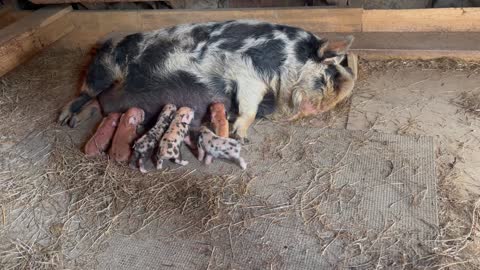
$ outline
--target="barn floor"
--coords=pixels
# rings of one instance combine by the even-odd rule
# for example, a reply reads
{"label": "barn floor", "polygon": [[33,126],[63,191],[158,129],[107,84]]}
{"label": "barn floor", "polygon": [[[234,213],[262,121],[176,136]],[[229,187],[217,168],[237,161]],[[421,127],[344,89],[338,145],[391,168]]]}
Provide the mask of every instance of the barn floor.
{"label": "barn floor", "polygon": [[59,108],[75,94],[77,77],[85,52],[61,50],[53,47],[0,79],[0,265],[6,269],[308,269],[374,268],[403,269],[421,268],[478,269],[478,201],[480,197],[480,120],[480,66],[444,60],[430,62],[416,61],[362,62],[359,80],[351,99],[331,113],[288,126],[264,120],[257,122],[251,130],[251,142],[243,150],[249,166],[245,173],[232,164],[219,161],[207,168],[188,155],[191,164],[184,168],[172,166],[170,170],[143,175],[126,167],[102,159],[90,160],[83,157],[80,148],[93,129],[97,118],[74,130],[59,126],[54,122]]}

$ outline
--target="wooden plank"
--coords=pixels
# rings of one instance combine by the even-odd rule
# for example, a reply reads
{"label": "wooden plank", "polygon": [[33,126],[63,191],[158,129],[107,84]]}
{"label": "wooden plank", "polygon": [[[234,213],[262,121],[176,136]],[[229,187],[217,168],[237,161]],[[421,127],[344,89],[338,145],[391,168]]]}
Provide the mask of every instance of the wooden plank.
{"label": "wooden plank", "polygon": [[457,32],[476,32],[480,31],[480,8],[440,8],[436,9],[419,9],[397,10],[363,10],[362,26],[363,32],[440,32],[444,31]]}
{"label": "wooden plank", "polygon": [[151,0],[100,0],[102,1],[96,0],[31,0],[32,3],[37,4],[60,4],[79,3],[103,3],[132,2],[151,2]]}
{"label": "wooden plank", "polygon": [[351,51],[362,57],[376,58],[379,59],[394,58],[417,59],[428,59],[444,57],[449,57],[458,58],[466,60],[480,60],[480,33],[461,32],[453,33],[438,33],[434,32],[420,33],[410,33],[406,32],[396,33],[386,33],[378,32],[376,33],[354,33],[355,39]]}
{"label": "wooden plank", "polygon": [[334,32],[354,32],[361,31],[361,27],[362,9],[356,9],[300,8],[294,8],[280,9],[229,9],[207,10],[155,10],[149,11],[145,10],[139,11],[79,11],[71,13],[72,21],[79,31],[96,31],[103,34],[106,32],[119,31],[141,31],[161,28],[183,23],[218,21],[237,19],[254,19],[295,26],[311,31]]}
{"label": "wooden plank", "polygon": [[45,47],[56,41],[68,33],[72,31],[74,27],[69,18],[65,15],[72,10],[70,7],[65,8],[48,8],[39,10],[32,13],[32,15],[27,17],[0,30],[0,77],[18,65],[30,59],[35,54],[42,50]]}
{"label": "wooden plank", "polygon": [[0,29],[1,29],[25,17],[31,14],[33,12],[28,11],[16,10],[9,6],[1,8],[0,11]]}

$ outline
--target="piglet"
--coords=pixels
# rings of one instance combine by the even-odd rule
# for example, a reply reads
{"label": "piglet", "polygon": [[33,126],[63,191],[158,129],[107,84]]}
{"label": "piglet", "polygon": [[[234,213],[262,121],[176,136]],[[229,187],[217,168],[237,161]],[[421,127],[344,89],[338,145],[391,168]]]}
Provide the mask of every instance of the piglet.
{"label": "piglet", "polygon": [[119,124],[117,129],[113,138],[112,145],[109,151],[109,157],[118,162],[124,162],[129,160],[131,153],[131,147],[133,142],[137,136],[137,128],[144,120],[144,111],[141,109],[135,107],[130,109],[121,116]]}
{"label": "piglet", "polygon": [[84,147],[84,151],[87,157],[92,157],[100,155],[106,151],[113,137],[118,124],[118,120],[120,119],[121,115],[120,113],[110,113],[107,117],[103,118],[95,133],[89,140]]}
{"label": "piglet", "polygon": [[198,152],[198,158],[201,162],[205,157],[205,164],[207,165],[211,164],[213,158],[221,158],[230,160],[235,162],[244,170],[246,169],[247,165],[244,159],[240,155],[241,147],[241,143],[236,140],[229,138],[225,138],[215,135],[211,130],[204,126],[200,127],[200,134],[198,138],[197,144]]}
{"label": "piglet", "polygon": [[221,137],[228,138],[229,136],[229,124],[227,120],[227,116],[224,104],[222,103],[214,103],[210,105],[210,114],[212,126],[214,130],[215,134]]}
{"label": "piglet", "polygon": [[156,158],[156,169],[162,169],[163,160],[169,159],[170,160],[174,160],[174,162],[183,166],[188,164],[188,161],[181,159],[180,147],[182,143],[189,136],[186,136],[189,128],[189,126],[194,117],[194,111],[190,108],[186,107],[182,107],[177,110],[174,118],[171,123],[169,128],[164,135],[160,141]]}
{"label": "piglet", "polygon": [[134,152],[132,156],[133,162],[136,166],[138,165],[141,172],[146,174],[145,163],[147,158],[150,158],[154,149],[165,132],[168,128],[174,116],[177,109],[174,104],[166,104],[163,108],[160,114],[154,127],[149,130],[149,131],[136,141],[133,147]]}

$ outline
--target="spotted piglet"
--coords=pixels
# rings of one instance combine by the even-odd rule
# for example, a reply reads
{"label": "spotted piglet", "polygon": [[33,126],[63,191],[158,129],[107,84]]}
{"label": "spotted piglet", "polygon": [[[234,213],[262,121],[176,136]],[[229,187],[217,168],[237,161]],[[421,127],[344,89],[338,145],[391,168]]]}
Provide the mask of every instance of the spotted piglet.
{"label": "spotted piglet", "polygon": [[136,141],[133,148],[134,152],[132,156],[133,161],[136,167],[138,165],[141,172],[146,173],[145,165],[146,159],[151,157],[153,151],[158,144],[158,142],[162,137],[172,121],[173,118],[177,109],[174,104],[166,104],[163,108],[160,114],[154,127],[149,130],[149,131]]}
{"label": "spotted piglet", "polygon": [[224,104],[222,103],[217,102],[210,105],[210,115],[212,126],[214,130],[215,134],[221,137],[228,138],[229,136],[229,124],[227,120],[227,116]]}
{"label": "spotted piglet", "polygon": [[84,151],[87,157],[92,157],[100,155],[106,151],[113,137],[118,124],[119,118],[120,120],[121,114],[119,113],[111,113],[106,117],[104,118],[98,127],[95,133],[89,140],[84,147]]}
{"label": "spotted piglet", "polygon": [[225,138],[215,135],[211,130],[204,126],[200,127],[200,133],[197,144],[198,150],[198,158],[201,162],[205,157],[205,164],[208,165],[211,163],[213,158],[221,158],[230,160],[236,162],[242,169],[246,169],[247,165],[244,159],[240,157],[241,145],[237,140],[229,138]]}
{"label": "spotted piglet", "polygon": [[180,147],[183,141],[190,137],[186,136],[191,122],[194,117],[194,111],[190,108],[186,107],[182,107],[177,110],[174,118],[171,123],[169,128],[164,135],[160,141],[156,158],[156,168],[161,169],[163,164],[163,160],[174,160],[174,162],[183,166],[188,164],[188,161],[181,159]]}
{"label": "spotted piglet", "polygon": [[129,110],[121,116],[119,124],[117,129],[113,138],[112,145],[109,151],[109,157],[118,162],[124,162],[129,160],[131,153],[131,147],[133,142],[137,136],[137,128],[144,120],[145,115],[143,110],[139,108],[129,108]]}

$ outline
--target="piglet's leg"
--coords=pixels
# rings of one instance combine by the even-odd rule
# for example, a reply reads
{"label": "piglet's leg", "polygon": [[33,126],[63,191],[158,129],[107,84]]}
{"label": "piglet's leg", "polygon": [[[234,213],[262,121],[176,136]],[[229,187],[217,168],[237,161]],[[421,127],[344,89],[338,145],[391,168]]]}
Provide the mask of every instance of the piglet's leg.
{"label": "piglet's leg", "polygon": [[178,154],[178,155],[174,160],[175,163],[180,165],[183,166],[188,165],[189,162],[186,160],[182,160],[181,154]]}
{"label": "piglet's leg", "polygon": [[[145,163],[144,158],[142,158],[138,160],[139,169],[141,173],[146,173],[148,172],[145,167]],[[159,169],[161,169],[161,165],[162,166],[161,164]]]}
{"label": "piglet's leg", "polygon": [[206,165],[210,165],[212,163],[213,157],[212,155],[207,154],[205,158],[205,163]]}
{"label": "piglet's leg", "polygon": [[245,161],[242,157],[238,157],[238,159],[236,159],[236,161],[240,167],[244,170],[247,168],[247,165]]}
{"label": "piglet's leg", "polygon": [[163,164],[163,160],[159,158],[158,158],[156,162],[156,169],[158,170],[162,169]]}
{"label": "piglet's leg", "polygon": [[133,169],[137,169],[137,165],[138,165],[140,161],[139,160],[138,152],[134,151],[133,152],[130,158],[129,163],[129,167]]}
{"label": "piglet's leg", "polygon": [[192,149],[195,149],[196,148],[196,144],[193,143],[189,135],[187,134],[184,139],[185,144]]}
{"label": "piglet's leg", "polygon": [[200,146],[198,146],[198,160],[201,161],[204,159],[205,155],[205,150]]}

